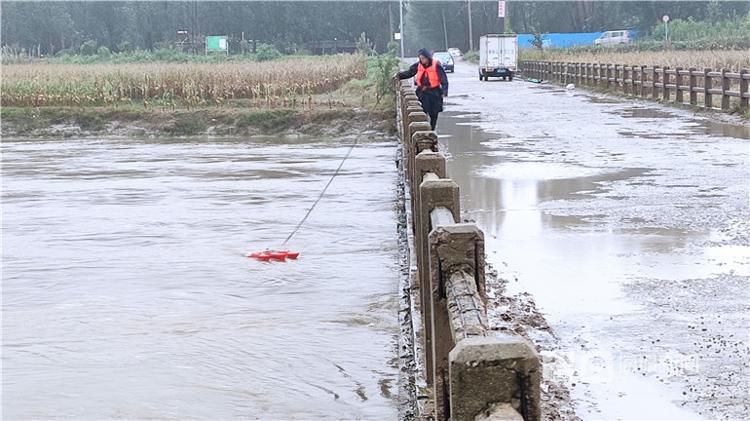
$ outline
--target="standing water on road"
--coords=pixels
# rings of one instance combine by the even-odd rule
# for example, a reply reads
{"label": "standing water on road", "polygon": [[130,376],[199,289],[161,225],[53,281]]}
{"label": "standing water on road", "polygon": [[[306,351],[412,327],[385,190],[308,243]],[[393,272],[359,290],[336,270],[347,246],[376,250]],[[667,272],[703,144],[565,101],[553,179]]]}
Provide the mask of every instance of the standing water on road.
{"label": "standing water on road", "polygon": [[269,138],[242,142],[235,140],[125,140],[3,141],[3,418],[147,419],[198,418],[332,419],[345,418],[394,419],[397,412],[393,397],[397,386],[396,350],[398,269],[394,202],[396,177],[392,143],[374,142],[357,147],[321,203],[289,245],[302,253],[300,260],[283,263],[263,263],[243,257],[247,251],[279,246],[320,192],[346,152],[346,141],[296,141],[292,144]]}
{"label": "standing water on road", "polygon": [[578,414],[585,419],[744,419],[750,410],[746,392],[750,387],[750,350],[747,344],[750,323],[750,217],[749,198],[750,133],[745,125],[726,124],[680,110],[527,83],[477,82],[474,69],[451,78],[452,96],[445,108],[455,113],[441,117],[438,129],[442,149],[449,156],[448,173],[461,187],[463,212],[485,231],[489,260],[509,281],[509,294],[529,292],[559,337],[561,349],[545,350],[546,370],[562,375],[576,402]]}

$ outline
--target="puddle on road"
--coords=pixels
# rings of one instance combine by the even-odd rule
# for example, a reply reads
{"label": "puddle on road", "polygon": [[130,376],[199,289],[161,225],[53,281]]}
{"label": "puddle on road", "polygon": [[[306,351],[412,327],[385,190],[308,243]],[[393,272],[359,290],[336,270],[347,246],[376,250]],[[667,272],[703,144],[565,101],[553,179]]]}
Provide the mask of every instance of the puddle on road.
{"label": "puddle on road", "polygon": [[625,118],[643,118],[652,119],[667,118],[671,118],[675,117],[675,114],[660,109],[644,107],[629,107],[612,112],[614,114],[620,115]]}
{"label": "puddle on road", "polygon": [[587,101],[592,103],[603,104],[621,104],[622,102],[621,100],[608,97],[604,97],[594,96],[589,95],[586,98]]}
{"label": "puddle on road", "polygon": [[719,137],[729,137],[741,139],[750,139],[750,125],[733,124],[731,123],[716,121],[706,119],[704,120],[695,120],[696,124],[695,128],[693,129],[695,133],[705,134],[710,136]]}

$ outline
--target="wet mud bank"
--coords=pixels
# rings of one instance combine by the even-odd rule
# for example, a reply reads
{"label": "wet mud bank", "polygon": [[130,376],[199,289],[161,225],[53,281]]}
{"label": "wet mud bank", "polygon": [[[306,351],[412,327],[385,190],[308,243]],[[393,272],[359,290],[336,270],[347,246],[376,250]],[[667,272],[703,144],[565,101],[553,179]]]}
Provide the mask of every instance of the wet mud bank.
{"label": "wet mud bank", "polygon": [[365,130],[393,136],[395,128],[391,112],[361,108],[341,108],[306,110],[289,110],[283,109],[269,110],[234,107],[195,109],[148,109],[128,107],[118,108],[84,107],[80,108],[60,107],[23,108],[3,107],[0,111],[3,137],[71,138],[110,136],[132,138],[190,136],[244,137],[262,135],[273,135],[290,137],[309,136],[344,136],[356,134]]}

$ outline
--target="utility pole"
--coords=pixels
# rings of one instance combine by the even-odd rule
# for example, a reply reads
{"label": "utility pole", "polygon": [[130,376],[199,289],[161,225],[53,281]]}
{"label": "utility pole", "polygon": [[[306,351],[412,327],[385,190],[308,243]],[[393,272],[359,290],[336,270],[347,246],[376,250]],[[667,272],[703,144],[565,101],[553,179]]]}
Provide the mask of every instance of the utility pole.
{"label": "utility pole", "polygon": [[444,9],[441,9],[442,15],[442,20],[444,32],[445,46],[446,51],[447,51],[449,47],[447,31],[445,16]]}
{"label": "utility pole", "polygon": [[401,59],[403,62],[404,58],[404,43],[403,20],[403,0],[399,0],[399,29],[400,41]]}
{"label": "utility pole", "polygon": [[468,10],[469,42],[469,47],[470,51],[474,51],[473,44],[473,36],[472,21],[471,0],[468,0]]}
{"label": "utility pole", "polygon": [[506,11],[507,6],[507,2],[503,0],[499,0],[498,5],[499,33],[505,33],[505,20],[507,12]]}
{"label": "utility pole", "polygon": [[388,5],[389,27],[388,25],[388,36],[389,44],[393,37],[394,30],[393,23],[393,15],[391,6],[391,2],[389,2]]}

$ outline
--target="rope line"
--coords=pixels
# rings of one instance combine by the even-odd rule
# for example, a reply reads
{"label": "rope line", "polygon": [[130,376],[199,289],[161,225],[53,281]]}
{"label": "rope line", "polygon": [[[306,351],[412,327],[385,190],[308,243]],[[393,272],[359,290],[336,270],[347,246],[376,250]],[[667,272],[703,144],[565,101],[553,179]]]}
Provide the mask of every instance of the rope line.
{"label": "rope line", "polygon": [[342,159],[334,173],[330,178],[321,192],[315,201],[308,210],[304,216],[287,237],[282,244],[282,247],[286,245],[291,238],[299,231],[323,197],[334,180],[336,176],[338,176],[344,164],[347,160],[358,143],[364,131],[370,128],[372,123],[371,118],[373,110],[378,106],[380,100],[378,100],[375,105],[368,112],[367,117],[368,124],[359,131],[344,157]]}

